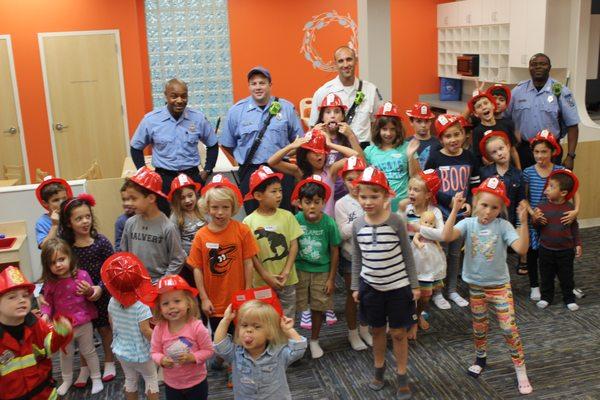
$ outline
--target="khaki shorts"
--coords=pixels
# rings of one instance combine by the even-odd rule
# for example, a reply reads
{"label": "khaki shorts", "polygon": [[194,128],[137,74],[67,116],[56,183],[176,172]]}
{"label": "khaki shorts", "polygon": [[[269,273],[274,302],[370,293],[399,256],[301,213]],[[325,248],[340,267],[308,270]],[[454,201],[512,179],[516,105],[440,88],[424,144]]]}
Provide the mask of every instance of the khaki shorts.
{"label": "khaki shorts", "polygon": [[303,311],[308,309],[310,304],[310,310],[325,312],[324,311],[332,308],[332,297],[325,294],[326,284],[329,277],[329,272],[308,272],[297,270],[298,277],[299,281],[296,286],[296,296],[297,302],[296,306],[299,311]]}
{"label": "khaki shorts", "polygon": [[289,286],[284,286],[284,288],[280,290],[276,290],[282,309],[283,313],[286,317],[294,319],[295,318],[296,304],[296,285],[287,285]]}

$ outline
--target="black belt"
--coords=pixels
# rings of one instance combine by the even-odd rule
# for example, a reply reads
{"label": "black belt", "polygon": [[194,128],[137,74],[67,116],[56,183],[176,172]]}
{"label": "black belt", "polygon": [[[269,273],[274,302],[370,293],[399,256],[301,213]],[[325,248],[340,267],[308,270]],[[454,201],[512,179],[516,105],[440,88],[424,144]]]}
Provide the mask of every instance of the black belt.
{"label": "black belt", "polygon": [[54,379],[52,378],[51,371],[50,373],[46,379],[35,387],[30,392],[25,395],[15,398],[9,400],[29,400],[33,398],[39,394],[45,389],[48,387],[54,387],[55,385]]}
{"label": "black belt", "polygon": [[160,173],[177,176],[178,175],[182,173],[183,173],[187,175],[193,174],[199,172],[199,171],[198,167],[193,167],[188,169],[177,171],[169,170],[161,168],[155,168],[155,171],[160,174]]}

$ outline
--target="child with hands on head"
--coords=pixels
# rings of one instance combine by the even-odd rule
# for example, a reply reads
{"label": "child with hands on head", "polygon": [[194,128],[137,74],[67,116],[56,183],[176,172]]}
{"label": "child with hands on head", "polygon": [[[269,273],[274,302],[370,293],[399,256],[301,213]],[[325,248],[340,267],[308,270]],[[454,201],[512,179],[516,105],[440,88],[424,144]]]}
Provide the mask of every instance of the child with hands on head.
{"label": "child with hands on head", "polygon": [[[238,311],[233,311],[231,303],[227,308],[214,336],[215,352],[233,365],[234,399],[291,400],[291,396],[285,372],[288,366],[303,357],[307,346],[306,339],[298,334],[293,327],[293,319],[279,315],[273,306],[257,300],[251,300],[242,304]],[[237,321],[234,335],[229,334],[231,324],[237,317]]]}
{"label": "child with hands on head", "polygon": [[525,366],[524,354],[520,335],[516,324],[514,303],[506,257],[508,245],[518,254],[525,254],[529,244],[526,205],[524,201],[518,206],[517,213],[521,224],[517,231],[507,220],[496,218],[511,202],[506,196],[504,184],[496,176],[485,180],[478,188],[474,189],[474,217],[466,218],[456,223],[456,217],[465,201],[463,193],[455,194],[452,210],[444,226],[443,240],[452,241],[461,237],[465,237],[465,249],[462,276],[463,281],[469,285],[470,302],[473,319],[473,329],[476,352],[476,360],[468,370],[469,375],[478,378],[486,366],[488,321],[488,308],[492,308],[496,314],[502,333],[509,348],[517,376],[519,393],[524,394],[531,393],[533,389],[528,379]]}
{"label": "child with hands on head", "polygon": [[[78,344],[80,355],[86,360],[92,382],[91,394],[96,394],[103,390],[99,361],[94,344],[92,322],[98,315],[97,310],[91,299],[98,298],[101,291],[100,286],[94,286],[92,280],[86,271],[78,268],[70,246],[61,239],[54,238],[47,240],[42,249],[41,258],[43,270],[41,280],[43,284],[42,293],[46,302],[40,309],[46,322],[59,316],[65,316],[71,319],[74,330],[73,335]],[[74,347],[71,342],[60,355],[60,363],[63,382],[57,390],[58,395],[64,396],[73,383],[73,365]]]}
{"label": "child with hands on head", "polygon": [[154,302],[154,315],[159,321],[152,333],[151,349],[152,359],[163,368],[166,396],[168,400],[187,398],[204,400],[208,398],[208,386],[206,361],[211,358],[214,352],[209,332],[199,319],[198,306],[195,299],[198,294],[197,290],[189,286],[182,277],[175,275],[167,275],[159,280]]}
{"label": "child with hands on head", "polygon": [[145,395],[150,400],[158,400],[159,396],[158,378],[156,368],[150,356],[150,341],[152,337],[152,329],[150,325],[152,314],[149,306],[154,297],[155,289],[151,282],[150,276],[140,260],[131,253],[120,252],[114,254],[104,262],[101,271],[102,278],[108,291],[112,296],[108,306],[108,310],[114,335],[112,345],[113,352],[120,361],[125,377],[124,387],[126,400],[138,400],[138,375],[141,375],[145,383]]}
{"label": "child with hands on head", "polygon": [[43,244],[49,239],[54,238],[58,235],[59,217],[60,206],[62,202],[73,196],[72,190],[69,184],[64,179],[47,176],[36,188],[35,193],[37,198],[40,203],[48,212],[43,214],[36,222],[35,229],[38,248],[42,248]]}

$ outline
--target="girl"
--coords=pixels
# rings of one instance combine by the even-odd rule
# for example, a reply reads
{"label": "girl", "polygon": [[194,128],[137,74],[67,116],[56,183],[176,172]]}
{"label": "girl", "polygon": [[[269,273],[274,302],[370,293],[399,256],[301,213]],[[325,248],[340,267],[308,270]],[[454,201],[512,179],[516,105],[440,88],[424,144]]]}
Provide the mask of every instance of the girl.
{"label": "girl", "polygon": [[[66,316],[71,319],[73,327],[73,338],[77,341],[81,356],[86,360],[92,381],[91,394],[96,394],[103,390],[98,356],[94,347],[92,321],[98,316],[96,308],[92,302],[92,298],[99,298],[101,291],[100,286],[94,286],[90,277],[86,271],[77,268],[75,260],[70,247],[66,242],[57,238],[48,240],[42,249],[41,258],[43,270],[41,280],[43,284],[42,292],[45,304],[40,307],[43,317],[47,322],[60,316]],[[60,352],[60,363],[63,382],[57,390],[58,395],[64,396],[73,383],[73,363],[74,345],[71,341],[66,347],[64,352]]]}
{"label": "girl", "polygon": [[206,362],[214,353],[213,346],[207,329],[199,319],[198,307],[195,298],[198,294],[197,290],[189,286],[184,279],[176,275],[167,275],[159,280],[157,289],[158,293],[154,306],[154,315],[159,321],[152,334],[151,354],[155,363],[163,367],[166,396],[167,400],[184,399],[197,399],[204,400],[208,398],[208,387]]}
{"label": "girl", "polygon": [[533,390],[527,376],[521,339],[516,325],[514,304],[508,268],[506,261],[506,252],[508,245],[519,254],[526,254],[529,243],[527,227],[527,208],[525,202],[520,204],[517,211],[521,224],[517,231],[508,221],[497,218],[501,211],[505,210],[510,203],[505,193],[504,184],[495,176],[484,181],[478,188],[474,189],[474,217],[465,218],[455,225],[457,214],[466,201],[461,192],[455,194],[452,210],[444,226],[443,241],[453,241],[460,237],[465,237],[465,248],[462,278],[469,286],[471,310],[473,317],[473,329],[476,352],[476,360],[468,370],[469,374],[477,379],[486,367],[487,332],[489,324],[488,317],[488,306],[494,309],[506,342],[510,349],[511,356],[516,372],[518,383],[518,389],[521,394],[528,394]]}
{"label": "girl", "polygon": [[386,102],[378,109],[372,131],[372,140],[374,144],[367,147],[364,152],[367,163],[384,172],[391,187],[397,193],[391,203],[393,212],[397,211],[399,201],[407,197],[407,193],[409,176],[416,174],[420,169],[418,161],[414,156],[419,147],[419,141],[414,140],[405,142],[402,122],[396,106],[390,102]]}
{"label": "girl", "polygon": [[[78,267],[88,273],[94,284],[102,288],[97,297],[93,297],[99,316],[92,321],[94,328],[98,330],[101,337],[105,357],[104,372],[102,377],[103,383],[113,380],[116,374],[113,354],[111,349],[112,335],[107,309],[110,295],[105,291],[100,272],[103,262],[114,253],[111,242],[103,235],[97,232],[95,220],[92,209],[95,204],[95,200],[91,195],[83,193],[77,197],[69,199],[61,204],[59,227],[59,236],[71,246],[78,263]],[[74,385],[80,388],[86,386],[90,373],[84,359],[82,363],[79,376]]]}
{"label": "girl", "polygon": [[[543,193],[548,177],[552,171],[559,169],[563,169],[563,167],[552,163],[551,158],[560,154],[562,149],[556,140],[553,134],[547,130],[543,130],[536,135],[531,141],[531,146],[536,164],[527,168],[523,172],[523,176],[528,204],[527,211],[533,220],[535,214],[534,210],[541,201],[544,195]],[[530,247],[527,253],[527,266],[531,288],[530,299],[537,302],[541,299],[541,295],[539,287],[538,258],[539,237],[536,230],[532,226],[529,231],[530,237]],[[569,224],[574,221],[579,211],[580,199],[577,193],[574,198],[574,202],[575,210],[566,213],[561,220],[564,224]]]}
{"label": "girl", "polygon": [[[437,202],[436,195],[442,183],[434,170],[425,170],[409,180],[408,198],[400,202],[399,207],[406,217],[408,235],[411,240],[411,247],[416,264],[421,295],[417,303],[418,324],[414,325],[410,333],[410,339],[416,338],[416,330],[417,326],[426,332],[431,327],[425,317],[429,307],[429,303],[434,291],[440,292],[443,287],[443,280],[446,274],[446,261],[444,253],[439,244],[431,240],[440,240],[443,227],[443,218],[440,210],[436,206]],[[426,218],[429,213],[428,219],[432,217],[432,222],[429,226],[422,223],[422,218]],[[426,239],[421,245],[422,238]]]}
{"label": "girl", "polygon": [[150,357],[150,342],[152,335],[150,324],[152,314],[149,305],[154,290],[147,270],[136,256],[130,253],[121,252],[113,255],[104,262],[101,271],[102,279],[106,286],[107,290],[112,296],[108,306],[108,310],[114,334],[112,345],[113,350],[120,362],[125,376],[125,382],[124,387],[126,400],[138,400],[138,373],[142,375],[145,383],[145,394],[149,400],[159,400],[159,391],[156,367]]}
{"label": "girl", "polygon": [[[242,305],[236,314],[229,305],[215,333],[215,347],[217,354],[233,364],[234,399],[257,398],[269,400],[292,399],[286,378],[285,371],[289,365],[303,357],[308,342],[293,329],[293,319],[284,316],[280,317],[272,306],[256,300],[250,300]],[[237,322],[233,342],[231,336],[227,334],[230,328],[231,322],[237,317]]]}

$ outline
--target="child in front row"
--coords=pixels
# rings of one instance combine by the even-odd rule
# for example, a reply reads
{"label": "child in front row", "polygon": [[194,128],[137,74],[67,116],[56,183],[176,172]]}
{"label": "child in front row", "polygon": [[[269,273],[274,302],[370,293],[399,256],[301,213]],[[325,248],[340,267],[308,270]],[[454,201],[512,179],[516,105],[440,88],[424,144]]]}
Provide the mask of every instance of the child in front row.
{"label": "child in front row", "polygon": [[[285,373],[287,367],[302,357],[306,350],[306,339],[298,334],[293,327],[293,319],[279,315],[271,305],[255,300],[251,300],[244,303],[236,313],[229,304],[214,335],[215,351],[234,366],[233,374],[234,384],[234,399],[288,400],[292,399]],[[234,336],[229,333],[231,324],[237,316],[237,322]]]}
{"label": "child in front row", "polygon": [[579,234],[578,224],[576,220],[566,226],[561,220],[565,213],[571,211],[575,208],[570,202],[577,191],[579,183],[576,175],[568,169],[554,170],[548,177],[544,193],[546,197],[534,210],[533,223],[537,228],[539,233],[539,262],[541,281],[541,300],[537,302],[537,306],[543,309],[552,303],[554,296],[554,285],[555,277],[558,276],[563,297],[563,301],[569,310],[576,311],[580,307],[576,304],[574,292],[573,263],[575,257],[579,258],[582,254],[581,240]]}
{"label": "child in front row", "polygon": [[156,368],[150,356],[150,341],[152,337],[152,329],[150,325],[152,314],[150,306],[155,291],[148,272],[139,259],[131,253],[119,252],[108,258],[102,265],[101,273],[104,284],[111,296],[108,308],[113,333],[112,350],[120,362],[125,376],[124,390],[126,400],[138,400],[138,373],[145,380],[145,394],[149,400],[159,400],[159,391],[157,373]]}
{"label": "child in front row", "polygon": [[299,182],[292,193],[292,203],[297,202],[301,211],[296,214],[296,218],[301,227],[303,233],[299,240],[299,251],[296,261],[296,266],[299,280],[296,291],[297,295],[297,309],[304,310],[310,305],[312,322],[309,346],[312,359],[323,357],[323,351],[318,342],[325,311],[332,309],[332,298],[335,287],[335,280],[339,259],[339,247],[341,240],[337,226],[333,218],[323,212],[324,206],[332,195],[330,186],[325,183],[320,175],[314,175]]}
{"label": "child in front row", "polygon": [[407,332],[418,321],[414,306],[420,295],[417,273],[404,220],[397,214],[390,211],[390,202],[395,194],[391,189],[383,172],[368,166],[355,182],[359,187],[359,201],[365,213],[353,223],[352,287],[354,300],[360,303],[359,311],[361,320],[371,325],[373,337],[374,377],[368,386],[373,390],[378,391],[384,387],[385,357],[387,342],[386,326],[388,326],[392,339],[394,355],[396,360],[397,399],[410,399],[411,393],[407,376],[408,350]]}
{"label": "child in front row", "polygon": [[[279,207],[282,199],[282,189],[281,182],[283,174],[274,172],[267,166],[262,166],[250,176],[250,189],[245,200],[255,199],[258,203],[258,208],[243,220],[254,235],[259,248],[258,259],[261,266],[254,272],[252,287],[259,287],[267,284],[275,290],[280,301],[285,316],[294,319],[296,310],[296,286],[298,279],[295,264],[296,257],[298,253],[298,238],[303,234],[298,222],[292,213]],[[264,268],[267,273],[260,274],[260,268]]]}
{"label": "child in front row", "polygon": [[35,229],[38,248],[42,248],[43,244],[49,239],[57,237],[58,233],[60,204],[68,198],[73,196],[72,190],[70,186],[64,179],[47,176],[36,188],[35,193],[36,197],[40,203],[48,212],[43,214],[36,222]]}
{"label": "child in front row", "polygon": [[521,224],[517,231],[508,221],[496,217],[511,203],[506,196],[504,184],[495,176],[484,181],[478,188],[474,189],[474,217],[466,218],[456,223],[456,216],[466,200],[461,192],[455,194],[452,210],[444,226],[443,240],[452,241],[461,237],[465,237],[465,248],[462,278],[469,286],[471,311],[473,316],[473,329],[476,352],[476,359],[473,365],[468,368],[468,373],[476,378],[485,370],[487,357],[488,308],[493,308],[506,342],[510,350],[518,381],[518,389],[521,394],[528,394],[533,390],[527,376],[521,338],[516,324],[514,304],[509,272],[506,260],[507,247],[511,246],[516,253],[525,254],[529,244],[527,221],[527,211],[525,202],[519,205],[517,213]]}

